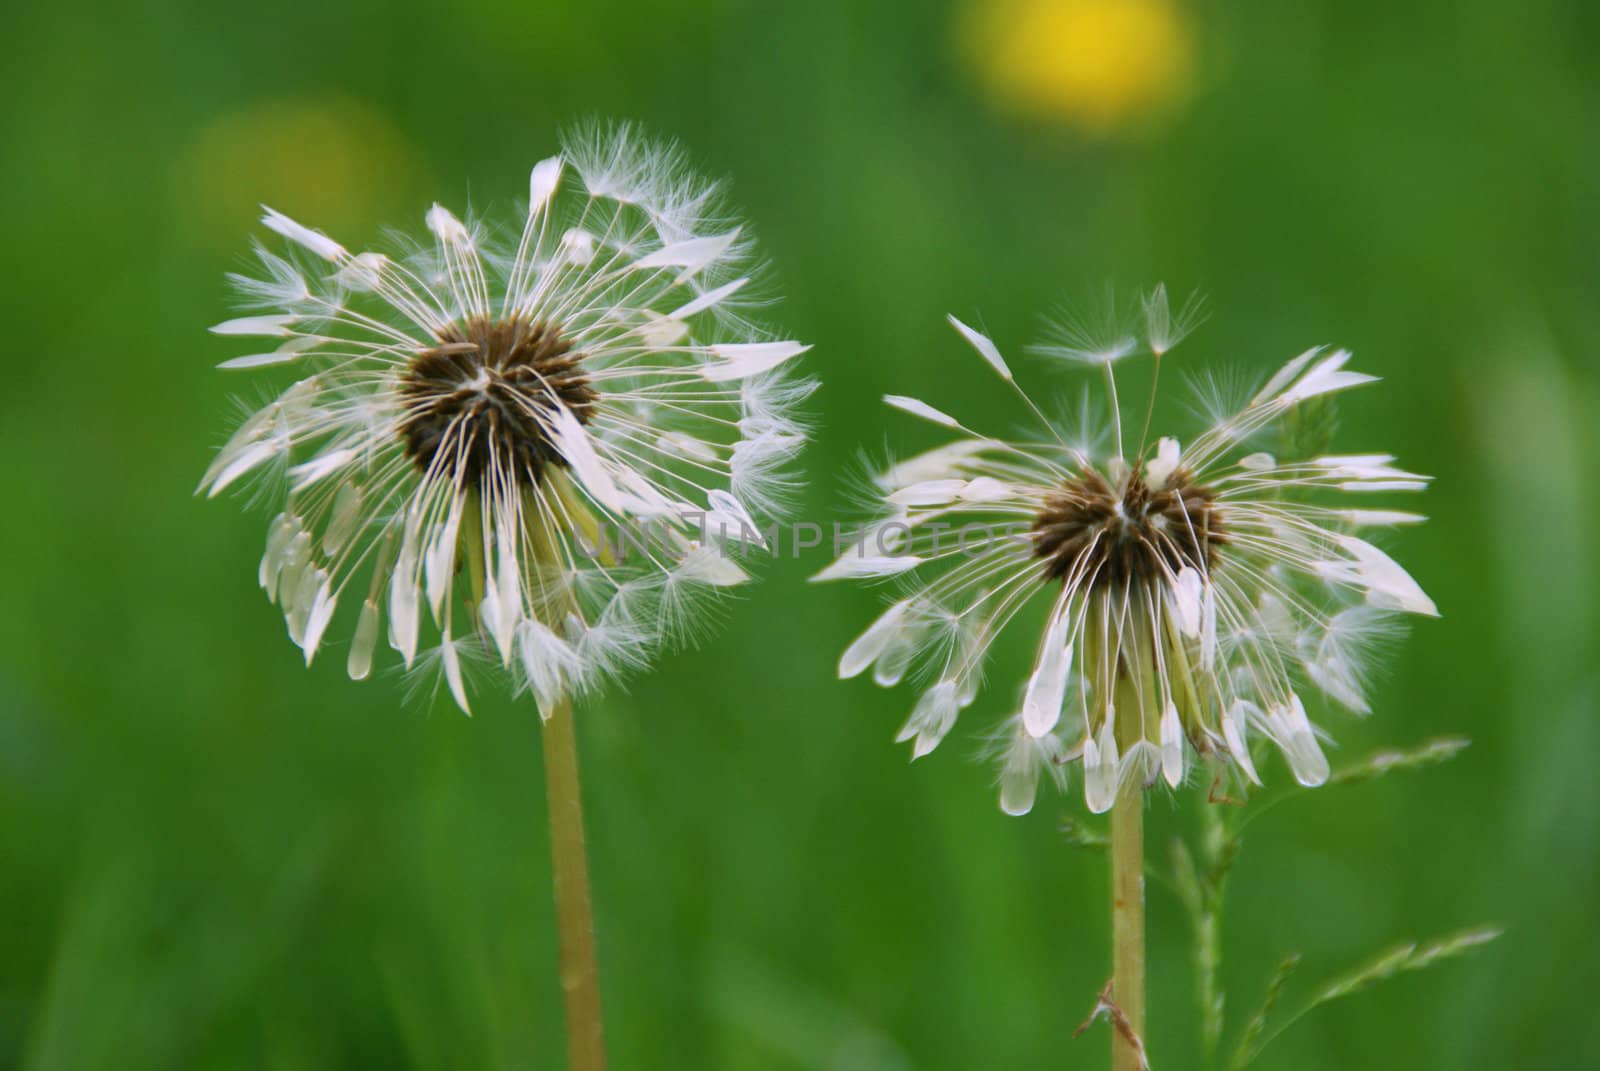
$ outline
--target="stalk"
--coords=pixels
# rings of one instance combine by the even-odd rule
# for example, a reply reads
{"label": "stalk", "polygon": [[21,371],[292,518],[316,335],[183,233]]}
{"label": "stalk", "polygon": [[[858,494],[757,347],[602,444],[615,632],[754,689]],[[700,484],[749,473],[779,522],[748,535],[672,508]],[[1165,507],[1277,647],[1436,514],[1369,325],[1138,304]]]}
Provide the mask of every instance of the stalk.
{"label": "stalk", "polygon": [[[1112,1071],[1142,1071],[1145,1065],[1142,1041],[1145,1034],[1145,915],[1143,821],[1144,787],[1136,777],[1121,785],[1111,812],[1110,839],[1113,958],[1112,999],[1122,1014],[1126,1029],[1113,1030]],[[1118,721],[1119,747],[1125,750],[1142,738],[1139,697],[1126,676],[1118,681],[1119,709],[1125,713]]]}
{"label": "stalk", "polygon": [[554,894],[558,928],[560,976],[564,1005],[569,1068],[573,1071],[602,1071],[606,1066],[595,936],[587,864],[575,731],[570,699],[555,704],[543,728]]}
{"label": "stalk", "polygon": [[[558,932],[559,976],[562,990],[569,1071],[604,1071],[606,1064],[596,942],[588,871],[575,726],[570,698],[563,696],[543,716],[543,747],[554,895]],[[593,513],[573,494],[571,484],[558,468],[550,474],[550,486],[563,501],[573,522],[601,548],[603,534]],[[529,526],[532,556],[538,564],[561,566],[561,555],[538,524]],[[482,573],[482,549],[470,563]]]}
{"label": "stalk", "polygon": [[1199,877],[1200,898],[1194,922],[1194,965],[1201,1022],[1202,1050],[1205,1068],[1215,1067],[1224,1025],[1224,996],[1219,984],[1221,949],[1222,906],[1227,872],[1238,845],[1230,846],[1220,804],[1206,802],[1201,805],[1201,873]]}
{"label": "stalk", "polygon": [[[1145,920],[1143,854],[1143,786],[1134,783],[1124,786],[1111,812],[1111,879],[1113,947],[1113,974],[1112,997],[1133,1033],[1142,1039],[1145,1031]],[[1113,1032],[1113,1071],[1141,1071],[1143,1056],[1132,1040],[1119,1030]]]}

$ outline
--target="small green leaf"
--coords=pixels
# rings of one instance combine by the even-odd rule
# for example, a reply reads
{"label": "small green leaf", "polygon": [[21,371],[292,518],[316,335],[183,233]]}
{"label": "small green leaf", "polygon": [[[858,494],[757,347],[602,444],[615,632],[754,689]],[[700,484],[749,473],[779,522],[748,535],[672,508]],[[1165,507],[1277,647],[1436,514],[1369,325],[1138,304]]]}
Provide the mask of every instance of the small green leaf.
{"label": "small green leaf", "polygon": [[[1423,970],[1437,963],[1464,955],[1498,938],[1503,931],[1496,927],[1485,926],[1460,931],[1426,943],[1411,942],[1394,947],[1336,977],[1322,987],[1302,1006],[1263,1038],[1259,1029],[1252,1033],[1248,1027],[1237,1049],[1233,1066],[1236,1071],[1247,1066],[1278,1036],[1305,1015],[1324,1004],[1355,994],[1402,973]],[[1276,1003],[1277,997],[1269,989],[1269,1002]],[[1263,1023],[1268,1006],[1262,1013]]]}
{"label": "small green leaf", "polygon": [[1069,815],[1061,821],[1060,832],[1067,844],[1076,848],[1099,851],[1105,849],[1109,842],[1107,835],[1099,830],[1088,827]]}
{"label": "small green leaf", "polygon": [[1336,770],[1329,778],[1327,785],[1347,784],[1373,780],[1393,772],[1427,768],[1449,761],[1470,745],[1470,740],[1463,737],[1442,737],[1429,740],[1414,748],[1399,750],[1385,750],[1374,753],[1355,765]]}
{"label": "small green leaf", "polygon": [[1236,1047],[1232,1066],[1236,1071],[1246,1066],[1257,1050],[1257,1044],[1265,1030],[1267,1021],[1279,1002],[1287,982],[1302,961],[1299,953],[1293,953],[1282,961],[1269,982],[1261,1006],[1245,1027]]}

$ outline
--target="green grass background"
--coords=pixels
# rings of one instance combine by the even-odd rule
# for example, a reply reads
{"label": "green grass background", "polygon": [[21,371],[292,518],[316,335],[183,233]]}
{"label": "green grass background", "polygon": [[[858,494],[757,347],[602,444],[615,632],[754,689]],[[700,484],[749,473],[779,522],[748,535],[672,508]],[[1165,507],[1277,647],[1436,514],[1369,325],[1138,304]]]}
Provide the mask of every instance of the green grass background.
{"label": "green grass background", "polygon": [[[445,702],[406,702],[394,676],[352,685],[335,656],[308,671],[253,581],[265,518],[190,495],[227,422],[226,348],[203,329],[229,314],[222,273],[239,267],[262,200],[358,246],[388,223],[417,227],[429,202],[510,206],[562,125],[585,115],[631,117],[682,140],[705,169],[727,176],[775,265],[784,326],[815,345],[817,441],[806,453],[805,512],[830,517],[858,454],[926,441],[878,397],[913,392],[993,427],[1017,420],[1015,405],[942,323],[946,311],[980,318],[1042,394],[1070,391],[1072,377],[1019,356],[1048,306],[1111,281],[1204,288],[1215,312],[1177,360],[1261,373],[1312,343],[1343,343],[1384,385],[1349,396],[1338,446],[1392,451],[1437,478],[1426,524],[1394,542],[1444,614],[1415,628],[1376,693],[1374,719],[1332,718],[1341,760],[1451,732],[1475,744],[1446,768],[1301,796],[1252,826],[1229,906],[1225,976],[1233,1009],[1246,1014],[1282,954],[1302,950],[1307,981],[1405,938],[1494,921],[1508,932],[1490,949],[1319,1011],[1265,1053],[1268,1069],[1600,1066],[1600,851],[1596,491],[1600,253],[1600,8],[1580,2],[1301,0],[1193,4],[1195,90],[1163,120],[1097,137],[996,111],[963,59],[956,12],[941,2],[284,3],[14,4],[4,14],[0,292],[7,307],[0,422],[0,1066],[24,1068],[557,1068],[560,1021],[535,713],[485,694],[470,721]],[[1104,1065],[1105,1033],[1069,1040],[1108,972],[1103,861],[1065,847],[1055,827],[1079,802],[1052,796],[1023,821],[997,812],[987,767],[969,762],[982,727],[1012,699],[1002,680],[934,757],[912,766],[890,741],[911,697],[832,679],[837,650],[872,614],[870,590],[804,585],[815,559],[781,562],[707,643],[580,712],[609,1032],[617,1068],[1021,1069]],[[1181,915],[1151,887],[1151,1044],[1158,1068],[1188,1067],[1196,1037]],[[1193,793],[1152,803],[1155,848],[1184,826]]]}

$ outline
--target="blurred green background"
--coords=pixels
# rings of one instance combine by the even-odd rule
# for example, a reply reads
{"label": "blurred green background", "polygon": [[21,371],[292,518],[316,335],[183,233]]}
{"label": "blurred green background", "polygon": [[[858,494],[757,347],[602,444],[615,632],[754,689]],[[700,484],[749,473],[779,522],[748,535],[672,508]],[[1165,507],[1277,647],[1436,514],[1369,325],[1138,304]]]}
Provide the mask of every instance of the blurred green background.
{"label": "blurred green background", "polygon": [[[0,390],[0,562],[0,1065],[23,1068],[557,1068],[560,1020],[535,712],[483,694],[470,721],[446,702],[405,702],[399,679],[348,683],[335,656],[307,671],[254,582],[265,517],[190,497],[244,382],[212,370],[231,350],[203,330],[229,313],[223,274],[241,265],[262,200],[359,247],[389,223],[416,229],[429,202],[510,207],[564,124],[587,115],[630,117],[682,140],[706,170],[727,175],[775,265],[784,327],[815,345],[817,439],[806,455],[805,513],[831,517],[861,453],[923,445],[926,430],[882,410],[881,393],[912,392],[991,427],[1015,421],[1014,403],[943,324],[946,311],[980,318],[1040,394],[1071,390],[1074,377],[1020,356],[1050,305],[1111,281],[1205,289],[1214,315],[1177,359],[1261,373],[1312,343],[1340,342],[1387,382],[1345,403],[1340,448],[1389,450],[1439,480],[1396,549],[1444,610],[1399,649],[1367,721],[1334,716],[1339,761],[1453,732],[1475,744],[1445,768],[1299,796],[1253,825],[1228,906],[1226,981],[1237,1027],[1284,952],[1302,950],[1308,982],[1399,940],[1491,921],[1508,930],[1490,949],[1319,1011],[1265,1052],[1267,1068],[1600,1066],[1600,843],[1597,450],[1600,247],[1600,7],[1573,0],[1183,2],[1179,0],[853,2],[286,3],[9,6],[1,115],[9,350]],[[911,696],[832,679],[837,650],[872,614],[872,591],[804,585],[817,559],[781,562],[706,644],[579,713],[610,1038],[617,1068],[926,1069],[1096,1067],[1105,1064],[1105,1028],[1070,1041],[1108,973],[1103,861],[1065,846],[1057,824],[1081,804],[1049,795],[1028,819],[1005,819],[973,751],[1012,697],[1001,681],[936,755],[911,767],[891,740]],[[1158,1068],[1188,1067],[1196,1036],[1182,918],[1169,896],[1151,886],[1151,1047]],[[1152,803],[1152,851],[1185,826],[1192,794]]]}

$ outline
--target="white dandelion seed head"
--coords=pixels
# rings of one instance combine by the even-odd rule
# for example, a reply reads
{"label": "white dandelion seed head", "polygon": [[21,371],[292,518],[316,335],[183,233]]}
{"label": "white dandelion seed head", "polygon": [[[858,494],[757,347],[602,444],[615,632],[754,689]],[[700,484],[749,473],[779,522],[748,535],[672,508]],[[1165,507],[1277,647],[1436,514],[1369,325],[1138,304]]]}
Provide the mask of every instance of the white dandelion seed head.
{"label": "white dandelion seed head", "polygon": [[[1048,321],[1045,339],[1031,348],[1035,354],[1093,366],[1111,365],[1142,351],[1141,332],[1157,317],[1146,313],[1140,302],[1130,303],[1119,300],[1113,288],[1107,287],[1097,303],[1079,308],[1063,308]],[[1159,294],[1159,311],[1164,314],[1167,308],[1165,290]]]}
{"label": "white dandelion seed head", "polygon": [[1137,295],[1133,302],[1120,302],[1113,288],[1107,287],[1098,303],[1081,308],[1063,309],[1048,321],[1045,340],[1031,348],[1037,354],[1094,366],[1110,365],[1142,352],[1160,357],[1181,343],[1206,317],[1205,301],[1198,292],[1192,293],[1174,308],[1165,284],[1159,284],[1149,292]]}
{"label": "white dandelion seed head", "polygon": [[1191,293],[1177,309],[1172,308],[1165,284],[1158,284],[1154,289],[1140,298],[1140,306],[1143,316],[1146,342],[1151,352],[1158,357],[1172,349],[1202,323],[1206,314],[1204,297],[1197,292]]}
{"label": "white dandelion seed head", "polygon": [[1017,816],[1029,813],[1033,807],[1041,779],[1053,782],[1058,789],[1065,789],[1070,762],[1077,757],[1060,734],[1049,732],[1036,736],[1026,728],[1019,714],[1002,722],[988,740],[981,756],[997,764],[998,771],[996,783],[1000,807],[1007,814]]}
{"label": "white dandelion seed head", "polygon": [[795,486],[787,468],[807,433],[794,411],[812,387],[791,368],[806,346],[774,336],[756,322],[758,266],[749,232],[727,213],[717,187],[691,174],[680,151],[626,125],[575,131],[560,153],[531,168],[525,212],[508,229],[437,202],[425,211],[421,236],[392,235],[383,251],[357,251],[270,208],[262,224],[288,242],[287,255],[257,246],[261,277],[232,277],[247,314],[215,326],[217,335],[262,340],[255,352],[223,362],[231,369],[290,367],[298,379],[249,413],[207,470],[199,489],[210,496],[246,483],[268,487],[281,502],[258,573],[263,587],[284,611],[292,638],[311,660],[348,609],[354,628],[347,668],[358,679],[370,675],[380,639],[467,708],[469,679],[494,666],[543,708],[645,665],[658,647],[691,638],[705,626],[707,604],[749,575],[727,547],[760,548],[761,540],[703,536],[702,521],[722,519],[756,531]]}
{"label": "white dandelion seed head", "polygon": [[[1111,435],[1070,438],[1017,388],[1039,423],[1038,433],[1011,439],[987,437],[920,400],[891,395],[890,406],[947,428],[958,438],[886,468],[869,484],[879,522],[816,579],[895,579],[897,599],[843,652],[839,676],[869,675],[883,687],[914,680],[920,693],[899,736],[918,758],[934,749],[977,697],[988,651],[1013,621],[1035,622],[1032,665],[989,749],[998,764],[1002,808],[1012,814],[1029,809],[1042,771],[1055,778],[1080,765],[1088,808],[1103,812],[1130,786],[1183,785],[1200,762],[1259,784],[1267,743],[1275,747],[1298,782],[1316,786],[1329,776],[1322,731],[1310,722],[1304,697],[1317,692],[1344,708],[1365,714],[1373,653],[1397,633],[1399,614],[1435,615],[1434,604],[1404,568],[1371,541],[1371,531],[1419,522],[1421,515],[1389,508],[1369,496],[1423,490],[1429,478],[1404,470],[1387,453],[1280,457],[1249,446],[1313,400],[1374,379],[1349,369],[1347,351],[1317,348],[1298,356],[1239,404],[1185,436],[1151,433],[1142,445],[1120,442],[1125,426],[1109,381]],[[1174,315],[1160,288],[1142,302],[1156,353],[1170,347],[1199,315],[1197,299]],[[994,368],[1000,351],[987,337],[956,320],[960,336]],[[893,524],[893,541],[872,537]]]}

